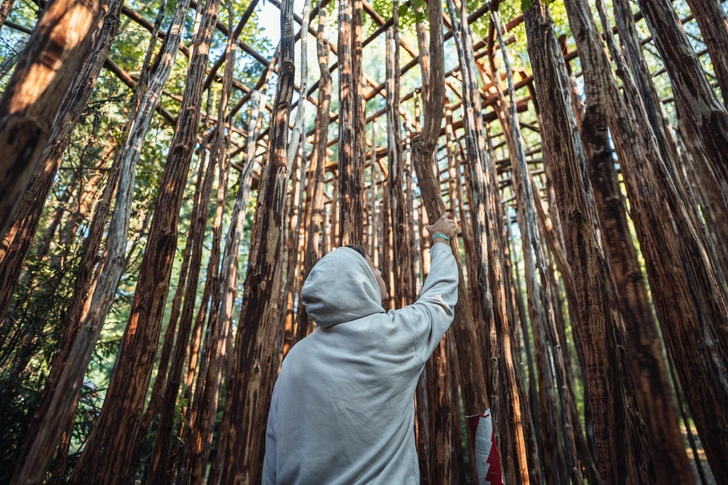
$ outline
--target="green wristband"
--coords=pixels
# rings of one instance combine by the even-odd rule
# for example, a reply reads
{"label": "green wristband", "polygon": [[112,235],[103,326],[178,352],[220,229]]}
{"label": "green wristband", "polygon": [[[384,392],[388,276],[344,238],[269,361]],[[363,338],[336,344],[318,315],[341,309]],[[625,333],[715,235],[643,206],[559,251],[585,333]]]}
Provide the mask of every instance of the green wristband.
{"label": "green wristband", "polygon": [[433,241],[436,238],[440,238],[450,241],[450,237],[442,233],[437,233],[432,236]]}

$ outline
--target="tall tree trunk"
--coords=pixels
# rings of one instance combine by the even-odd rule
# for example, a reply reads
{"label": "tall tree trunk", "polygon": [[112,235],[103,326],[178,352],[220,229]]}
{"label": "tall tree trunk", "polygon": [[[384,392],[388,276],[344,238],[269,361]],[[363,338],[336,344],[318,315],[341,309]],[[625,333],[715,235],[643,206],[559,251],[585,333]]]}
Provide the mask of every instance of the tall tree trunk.
{"label": "tall tree trunk", "polygon": [[352,56],[351,61],[351,79],[352,123],[354,136],[353,157],[353,174],[356,189],[353,200],[355,228],[354,232],[359,238],[355,241],[361,244],[366,244],[366,234],[364,230],[366,200],[365,179],[366,151],[366,100],[364,91],[363,50],[363,32],[362,28],[363,16],[363,0],[352,0],[351,45]]}
{"label": "tall tree trunk", "polygon": [[[701,148],[720,185],[725,204],[728,208],[728,129],[728,113],[716,96],[706,77],[699,60],[673,8],[670,0],[639,0],[640,9],[643,14],[670,78],[677,106],[681,114],[686,117],[691,133],[700,142]],[[702,0],[705,8],[716,9],[715,0]],[[717,23],[720,17],[711,19]],[[721,60],[713,59],[717,65]],[[724,216],[728,214],[727,209]],[[728,69],[724,64],[723,68]]]}
{"label": "tall tree trunk", "polygon": [[3,154],[0,164],[0,238],[4,237],[32,175],[51,136],[53,122],[79,68],[83,66],[90,46],[94,40],[94,29],[110,5],[106,0],[54,0],[48,4],[36,26],[0,99],[0,150]]}
{"label": "tall tree trunk", "polygon": [[[707,161],[704,153],[691,135],[689,146],[693,159],[680,158],[677,151],[677,142],[672,133],[643,54],[641,41],[638,35],[629,2],[625,0],[614,0],[614,16],[630,67],[630,71],[637,89],[640,95],[649,121],[657,140],[657,144],[665,164],[679,190],[685,197],[690,197],[690,182],[683,173],[682,166],[688,163],[701,174],[700,190],[706,194],[707,204],[702,209],[694,206],[691,214],[694,222],[704,234],[706,241],[711,239],[710,232],[701,218],[701,212],[710,228],[724,240],[728,240],[728,224],[721,220],[709,221],[716,214],[728,214],[728,198],[724,197],[720,182]],[[715,262],[723,261],[722,266],[716,263],[716,269],[721,269],[723,274],[720,279],[725,282],[725,273],[728,269],[723,252],[708,248]],[[689,132],[688,122],[678,108],[678,121],[684,131]]]}
{"label": "tall tree trunk", "polygon": [[[327,22],[326,9],[321,8],[319,12],[319,16],[317,36],[317,50],[320,72],[318,109],[315,121],[314,138],[309,169],[313,174],[307,189],[307,203],[310,207],[311,215],[306,233],[305,252],[303,264],[302,277],[304,281],[315,264],[322,255],[319,249],[320,244],[319,239],[325,239],[325,220],[323,216],[324,200],[324,176],[326,160],[326,150],[332,85],[330,71],[328,65],[329,45],[324,35],[324,29]],[[309,324],[309,318],[300,300],[296,317],[297,322],[294,342],[305,337]]]}
{"label": "tall tree trunk", "polygon": [[[427,97],[425,124],[423,131],[412,143],[413,164],[417,174],[421,192],[421,198],[426,210],[429,220],[436,220],[446,209],[440,194],[440,188],[432,169],[433,154],[436,147],[444,108],[444,65],[442,23],[442,8],[440,2],[430,1],[428,7],[430,30],[429,55],[431,62],[428,79],[431,89]],[[477,415],[488,409],[488,403],[483,358],[478,344],[479,340],[462,276],[462,269],[458,259],[459,284],[458,297],[453,324],[453,330],[458,350],[463,396],[463,402],[466,415]],[[457,243],[452,241],[454,251],[457,255]]]}
{"label": "tall tree trunk", "polygon": [[221,478],[222,483],[257,483],[260,478],[264,453],[264,440],[267,417],[273,387],[272,382],[277,370],[273,353],[278,322],[269,318],[268,311],[273,302],[273,280],[277,271],[282,270],[280,262],[283,207],[288,177],[287,155],[289,119],[294,80],[294,65],[293,0],[285,0],[281,15],[281,65],[271,126],[267,165],[261,179],[256,220],[252,236],[245,287],[245,297],[241,311],[236,339],[236,358],[223,424],[229,426],[230,437],[240,437],[226,442],[225,458]]}
{"label": "tall tree trunk", "polygon": [[[176,440],[170,450],[169,443],[175,416],[175,407],[179,390],[184,355],[196,298],[201,256],[215,166],[219,167],[219,177],[213,226],[212,247],[207,265],[206,281],[197,321],[204,321],[205,310],[211,300],[202,366],[199,372],[194,398],[188,409],[185,422],[180,424],[180,434],[186,437],[186,442],[205,443],[202,449],[196,449],[190,455],[193,460],[182,480],[190,479],[190,472],[195,471],[198,478],[204,474],[200,471],[207,459],[211,434],[209,421],[217,412],[217,392],[223,368],[215,364],[224,336],[218,326],[218,276],[223,212],[227,195],[229,168],[227,145],[228,140],[225,127],[228,122],[226,114],[231,91],[238,36],[252,14],[257,2],[251,2],[234,30],[230,24],[227,29],[233,33],[228,36],[225,54],[225,67],[208,174],[201,196],[194,226],[189,237],[195,241],[192,256],[192,271],[186,288],[187,292],[178,334],[178,347],[175,351],[174,365],[169,377],[155,443],[147,483],[171,483],[181,462],[184,466],[186,447],[183,451]],[[228,21],[232,22],[232,11],[228,4]],[[191,396],[189,385],[184,396]]]}
{"label": "tall tree trunk", "polygon": [[[728,480],[728,469],[725,462],[718,457],[726,447],[727,426],[728,383],[722,380],[727,368],[725,330],[728,326],[728,307],[698,230],[693,224],[685,203],[675,186],[660,157],[651,131],[642,128],[649,125],[636,88],[629,74],[610,30],[607,34],[611,54],[617,65],[629,103],[624,101],[609,70],[609,105],[610,125],[622,166],[637,233],[643,251],[657,311],[668,351],[676,365],[707,455],[717,480]],[[609,25],[602,3],[597,2],[604,25]],[[699,382],[713,382],[709,387]]]}
{"label": "tall tree trunk", "polygon": [[663,113],[661,101],[654,84],[642,50],[642,46],[629,0],[613,0],[614,17],[634,81],[640,93],[652,128],[658,141],[658,145],[667,166],[674,174],[678,161],[678,156],[675,138],[672,134],[667,118]]}
{"label": "tall tree trunk", "polygon": [[311,0],[305,0],[303,10],[303,19],[299,33],[300,37],[300,50],[301,54],[300,61],[300,85],[298,89],[300,96],[298,101],[295,121],[293,130],[291,136],[291,142],[288,148],[287,157],[289,167],[293,164],[293,160],[297,153],[302,134],[304,135],[303,152],[305,155],[305,136],[304,129],[305,103],[304,99],[308,90],[308,66],[307,62],[308,54],[308,33],[311,11],[310,13]]}
{"label": "tall tree trunk", "polygon": [[5,314],[41,217],[45,203],[59,167],[63,153],[70,142],[72,131],[86,106],[104,62],[108,55],[118,27],[120,7],[115,2],[108,5],[102,22],[97,22],[94,28],[91,46],[84,55],[84,63],[78,67],[60,108],[50,136],[26,189],[22,196],[16,213],[0,244],[0,322],[4,319]]}
{"label": "tall tree trunk", "polygon": [[[98,260],[98,252],[110,206],[118,178],[119,167],[117,162],[110,170],[109,177],[100,202],[97,206],[88,236],[84,242],[73,293],[66,317],[64,333],[55,356],[39,402],[36,408],[30,425],[23,442],[20,457],[12,483],[27,483],[39,468],[44,474],[60,438],[55,436],[45,438],[42,451],[33,450],[32,458],[38,460],[34,463],[27,463],[31,449],[36,441],[42,425],[46,427],[50,424],[59,427],[55,431],[65,432],[67,426],[61,426],[65,416],[65,422],[75,417],[75,411],[80,393],[77,393],[70,410],[54,410],[53,414],[57,414],[55,423],[49,423],[48,415],[55,393],[64,370],[68,365],[69,358],[80,328],[80,318],[89,294],[93,292],[93,278]],[[56,460],[65,462],[66,449],[59,449]],[[64,392],[70,392],[67,388]]]}
{"label": "tall tree trunk", "polygon": [[[251,97],[252,107],[249,120],[245,162],[241,174],[233,212],[226,242],[225,254],[223,258],[223,271],[225,275],[225,281],[221,290],[225,292],[220,304],[220,325],[227,328],[226,359],[224,372],[226,377],[226,395],[229,396],[234,359],[232,343],[232,315],[237,290],[239,249],[242,239],[248,199],[250,192],[258,139],[260,135],[262,120],[262,115],[266,102],[265,94],[269,79],[268,77],[260,90],[253,93]],[[208,484],[215,485],[219,482],[226,443],[229,436],[229,422],[224,422],[216,446],[216,452],[212,462]],[[188,463],[194,460],[193,454],[188,454]],[[192,446],[198,446],[193,438]],[[187,464],[188,469],[194,466]]]}
{"label": "tall tree trunk", "polygon": [[213,28],[220,0],[207,0],[189,68],[181,112],[166,162],[145,253],[141,264],[138,282],[131,308],[130,316],[117,363],[117,371],[111,381],[101,413],[71,478],[71,483],[106,483],[131,475],[136,463],[130,463],[138,443],[144,401],[154,362],[176,246],[179,212],[194,146],[199,119],[203,82]]}
{"label": "tall tree trunk", "polygon": [[[291,219],[291,231],[295,228],[296,236],[291,238],[288,243],[288,252],[289,258],[288,273],[284,290],[285,307],[281,310],[285,316],[284,322],[285,336],[283,351],[284,357],[295,341],[295,312],[294,303],[297,290],[294,285],[296,269],[299,269],[299,253],[306,250],[299,251],[299,231],[303,228],[303,248],[307,247],[307,231],[310,227],[310,222],[312,215],[312,206],[311,202],[315,183],[315,170],[308,169],[310,176],[306,177],[306,204],[303,203],[303,179],[306,174],[306,165],[312,163],[312,154],[311,159],[306,160],[306,136],[303,132],[304,104],[302,97],[297,104],[296,119],[291,137],[291,143],[288,149],[288,165],[292,167],[300,141],[302,146],[301,153],[301,179],[299,183],[299,198],[300,204],[294,202],[292,207],[296,210],[296,217]],[[301,56],[300,93],[307,93],[308,63],[307,65],[308,50],[307,35],[309,23],[311,0],[306,0],[304,4],[303,21],[301,25]],[[296,209],[296,205],[301,206],[302,210]]]}
{"label": "tall tree trunk", "polygon": [[400,77],[399,46],[399,1],[394,1],[392,11],[393,26],[386,34],[386,90],[387,153],[389,176],[389,198],[391,206],[390,211],[394,258],[395,263],[392,267],[394,282],[395,307],[400,308],[413,302],[407,300],[407,296],[411,291],[408,285],[408,272],[412,255],[412,242],[407,239],[406,216],[408,212],[405,201],[405,191],[403,187],[404,161],[402,151],[402,139],[399,109]]}
{"label": "tall tree trunk", "polygon": [[[495,84],[502,102],[507,106],[507,112],[501,115],[512,166],[512,180],[515,187],[518,206],[517,211],[524,255],[524,271],[526,279],[529,304],[530,320],[532,324],[537,358],[542,361],[536,363],[539,370],[539,382],[542,399],[542,426],[552,421],[548,426],[555,435],[549,439],[544,439],[544,443],[554,443],[557,462],[565,459],[566,470],[554,470],[564,474],[561,478],[549,477],[552,483],[565,482],[568,476],[573,484],[583,484],[581,466],[578,462],[572,419],[570,411],[573,399],[567,378],[563,352],[567,349],[566,342],[559,339],[554,318],[554,305],[551,295],[551,287],[554,283],[546,270],[547,265],[538,229],[535,202],[539,197],[532,183],[525,152],[518,116],[509,56],[501,34],[500,17],[494,12],[493,18],[508,84],[508,102],[501,93],[497,72]],[[555,400],[556,396],[553,387],[552,365],[555,372],[561,407],[561,422],[556,421],[558,413]],[[563,440],[563,458],[559,454],[559,433]]]}
{"label": "tall tree trunk", "polygon": [[300,266],[299,257],[301,252],[301,244],[306,235],[301,233],[302,227],[307,227],[304,223],[306,216],[305,212],[308,208],[308,204],[304,204],[304,178],[306,174],[306,158],[303,152],[292,160],[291,171],[292,176],[291,187],[291,196],[286,198],[289,204],[287,237],[283,245],[287,257],[285,277],[281,271],[282,280],[281,284],[282,290],[280,296],[280,306],[277,310],[279,314],[284,333],[284,346],[281,350],[286,355],[292,343],[294,311],[293,307],[296,278]]}
{"label": "tall tree trunk", "polygon": [[153,451],[150,460],[150,465],[146,478],[146,483],[163,484],[170,483],[170,474],[175,473],[169,462],[170,445],[177,409],[177,397],[179,390],[193,322],[201,271],[204,234],[207,224],[210,201],[218,158],[211,154],[200,192],[200,197],[193,210],[188,238],[193,241],[190,257],[190,265],[174,350],[163,396],[159,404],[159,422],[156,428]]}
{"label": "tall tree trunk", "polygon": [[728,15],[722,6],[720,0],[686,0],[698,24],[702,35],[702,39],[708,50],[711,59],[714,72],[723,97],[724,105],[728,103]]}
{"label": "tall tree trunk", "polygon": [[[230,326],[219,320],[221,302],[223,298],[219,273],[220,251],[224,208],[226,204],[230,164],[229,155],[229,131],[225,128],[231,123],[226,113],[232,88],[236,49],[236,35],[228,37],[226,48],[226,60],[217,119],[217,132],[213,144],[212,157],[217,160],[219,171],[215,216],[213,222],[212,247],[208,261],[205,292],[199,314],[203,314],[209,300],[210,306],[203,358],[203,364],[199,372],[194,394],[184,428],[184,443],[196,443],[197,447],[191,450],[178,443],[173,448],[173,453],[166,468],[170,480],[178,469],[182,464],[182,483],[186,484],[192,482],[200,484],[204,481],[205,469],[211,445],[215,418],[217,414],[218,397],[223,369],[223,352]],[[234,31],[239,34],[249,15],[245,15]],[[233,15],[232,5],[228,4],[228,21],[232,22]],[[245,13],[253,11],[250,6]]]}
{"label": "tall tree trunk", "polygon": [[362,228],[361,173],[364,167],[357,155],[359,151],[358,147],[359,139],[355,132],[355,120],[358,110],[354,104],[358,102],[355,97],[357,80],[354,76],[353,44],[354,26],[352,21],[354,12],[353,5],[357,0],[339,0],[339,9],[338,62],[339,66],[339,148],[338,152],[339,190],[339,237],[338,241],[341,246],[353,243],[358,244],[362,242]]}
{"label": "tall tree trunk", "polygon": [[428,363],[429,368],[433,372],[428,372],[428,384],[430,388],[430,407],[429,412],[430,446],[429,467],[431,484],[447,484],[451,475],[452,459],[452,449],[457,443],[453,443],[451,429],[454,424],[454,416],[452,415],[451,394],[449,379],[449,370],[450,364],[447,360],[449,340],[447,335],[440,342]]}
{"label": "tall tree trunk", "polygon": [[[172,302],[169,319],[157,367],[157,373],[149,401],[141,427],[144,430],[148,430],[154,416],[158,415],[159,409],[163,402],[163,397],[166,389],[167,379],[173,347],[176,335],[183,301],[189,279],[188,275],[191,262],[191,252],[195,242],[192,237],[187,237],[182,257],[182,262],[179,272],[178,282]],[[198,155],[197,179],[195,185],[195,191],[191,213],[189,230],[194,225],[207,170],[206,169],[207,154],[206,143],[200,149]],[[211,101],[209,94],[207,106],[209,112]]]}
{"label": "tall tree trunk", "polygon": [[563,58],[553,31],[553,24],[547,9],[539,0],[524,12],[529,54],[532,63],[542,121],[542,138],[544,157],[550,162],[560,218],[566,235],[566,249],[576,286],[585,347],[589,349],[585,354],[587,375],[585,380],[591,406],[600,477],[607,483],[652,483],[649,472],[651,465],[649,451],[639,440],[639,429],[635,407],[629,401],[633,386],[626,356],[619,350],[624,346],[615,285],[607,262],[601,252],[595,234],[595,223],[583,181],[583,153],[568,95],[569,89]]}
{"label": "tall tree trunk", "polygon": [[[694,482],[682,441],[668,381],[659,338],[648,297],[646,283],[643,278],[629,228],[607,132],[607,99],[609,87],[605,74],[611,70],[587,4],[579,0],[567,0],[566,4],[571,27],[576,38],[583,69],[587,105],[581,131],[599,219],[602,239],[619,293],[619,306],[625,326],[629,353],[635,380],[637,400],[648,429],[658,483],[670,483],[676,480],[688,484]],[[629,163],[620,158],[622,165]]]}
{"label": "tall tree trunk", "polygon": [[[36,426],[30,429],[24,445],[28,458],[24,463],[24,469],[19,468],[15,478],[18,483],[23,483],[45,472],[61,433],[66,433],[65,446],[60,448],[58,462],[64,464],[70,433],[67,422],[72,425],[80,392],[80,382],[86,369],[102,323],[89,321],[88,314],[93,301],[90,296],[95,294],[99,281],[91,281],[94,267],[98,261],[97,256],[112,196],[116,189],[117,181],[122,170],[121,182],[124,187],[128,180],[128,160],[122,155],[126,153],[122,148],[114,163],[100,205],[96,212],[86,241],[72,300],[66,318],[66,331],[61,347],[57,356],[35,419]],[[127,127],[128,134],[139,115],[140,104],[144,101],[140,90],[134,96],[132,115]],[[115,214],[130,210],[130,201],[127,187],[117,198]],[[142,91],[146,85],[155,37],[152,41],[143,64],[142,81],[139,86]],[[110,29],[116,29],[121,4],[114,3],[107,19]],[[123,262],[125,242],[120,246],[107,245],[109,254],[117,254]],[[156,30],[162,22],[162,7],[156,21]],[[121,237],[126,241],[126,232]],[[112,238],[114,228],[112,219]],[[61,472],[64,467],[59,465]],[[127,208],[125,198],[129,203]]]}
{"label": "tall tree trunk", "polygon": [[488,330],[488,342],[485,346],[489,351],[492,366],[490,370],[491,393],[495,396],[493,413],[495,427],[494,432],[502,444],[500,451],[508,457],[503,461],[509,476],[518,483],[526,484],[530,483],[523,428],[515,419],[521,413],[520,395],[512,356],[511,327],[515,321],[507,294],[503,248],[503,231],[495,163],[488,155],[483,134],[480,99],[477,83],[475,59],[465,1],[456,6],[454,2],[448,1],[463,81],[462,101],[466,112],[464,122],[466,137],[469,169],[471,176],[472,209],[475,221],[476,256],[477,268],[470,276],[472,285],[477,282],[477,294]]}

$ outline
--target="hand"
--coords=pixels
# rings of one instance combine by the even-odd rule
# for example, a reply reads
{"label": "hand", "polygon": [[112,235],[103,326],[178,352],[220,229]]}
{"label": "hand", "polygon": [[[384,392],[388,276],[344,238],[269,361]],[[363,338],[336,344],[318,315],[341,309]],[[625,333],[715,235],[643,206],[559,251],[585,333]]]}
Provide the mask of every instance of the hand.
{"label": "hand", "polygon": [[452,239],[457,236],[457,228],[450,212],[446,211],[434,224],[426,226],[426,230],[428,231],[431,236],[435,234],[440,233],[444,234]]}

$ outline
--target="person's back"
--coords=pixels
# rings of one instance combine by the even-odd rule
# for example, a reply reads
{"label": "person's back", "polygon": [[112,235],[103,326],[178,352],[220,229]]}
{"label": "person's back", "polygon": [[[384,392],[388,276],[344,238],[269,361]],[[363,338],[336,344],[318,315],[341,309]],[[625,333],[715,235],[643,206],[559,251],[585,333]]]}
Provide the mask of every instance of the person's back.
{"label": "person's back", "polygon": [[457,296],[458,271],[450,246],[435,243],[431,250],[432,263],[430,272],[419,300],[413,305],[386,313],[381,305],[381,278],[366,259],[352,249],[340,248],[327,255],[312,270],[302,290],[303,304],[318,328],[292,348],[285,360],[275,388],[269,416],[263,484],[419,484],[419,472],[413,431],[414,419],[413,397],[418,378],[426,362],[451,323]]}

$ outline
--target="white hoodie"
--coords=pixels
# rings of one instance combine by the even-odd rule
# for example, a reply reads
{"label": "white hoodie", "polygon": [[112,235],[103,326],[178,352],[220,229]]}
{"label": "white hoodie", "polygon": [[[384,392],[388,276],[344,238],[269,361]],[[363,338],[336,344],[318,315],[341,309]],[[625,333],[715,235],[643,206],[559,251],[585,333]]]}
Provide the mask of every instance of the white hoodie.
{"label": "white hoodie", "polygon": [[420,484],[420,479],[414,433],[414,394],[418,379],[426,362],[451,324],[457,299],[458,272],[455,259],[448,244],[436,243],[430,250],[432,261],[430,272],[417,302],[402,309],[385,312],[381,305],[381,297],[373,271],[365,259],[353,249],[338,248],[321,259],[310,272],[301,292],[303,305],[318,328],[292,348],[285,360],[275,386],[268,420],[263,485],[283,484],[288,485]]}

